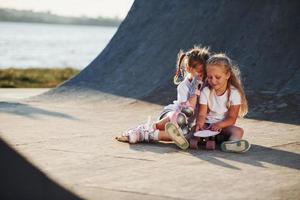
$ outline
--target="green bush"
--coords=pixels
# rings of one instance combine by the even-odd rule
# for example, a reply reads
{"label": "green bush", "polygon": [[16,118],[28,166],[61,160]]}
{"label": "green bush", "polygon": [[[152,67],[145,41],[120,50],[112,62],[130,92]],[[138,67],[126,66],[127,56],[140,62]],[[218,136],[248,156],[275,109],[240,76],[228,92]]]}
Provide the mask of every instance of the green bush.
{"label": "green bush", "polygon": [[23,69],[11,68],[6,69],[0,69],[0,87],[3,88],[52,88],[78,74],[80,70],[72,68],[45,68],[47,69],[39,68],[31,68]]}

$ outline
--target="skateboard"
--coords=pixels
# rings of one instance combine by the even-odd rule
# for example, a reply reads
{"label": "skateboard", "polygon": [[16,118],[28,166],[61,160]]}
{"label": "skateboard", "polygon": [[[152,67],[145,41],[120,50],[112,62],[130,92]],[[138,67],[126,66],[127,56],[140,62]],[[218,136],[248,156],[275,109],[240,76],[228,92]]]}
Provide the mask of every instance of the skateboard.
{"label": "skateboard", "polygon": [[193,149],[198,149],[198,144],[200,143],[204,143],[207,150],[213,150],[217,147],[216,146],[215,136],[219,134],[221,132],[216,131],[206,130],[201,130],[203,131],[199,131],[195,132],[189,141],[190,143],[190,148]]}

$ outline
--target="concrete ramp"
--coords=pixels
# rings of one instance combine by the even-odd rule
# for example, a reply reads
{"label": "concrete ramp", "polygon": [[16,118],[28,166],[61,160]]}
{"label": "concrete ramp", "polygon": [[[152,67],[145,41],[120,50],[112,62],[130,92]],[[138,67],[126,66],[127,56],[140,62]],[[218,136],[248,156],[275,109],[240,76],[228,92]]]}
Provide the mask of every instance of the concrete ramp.
{"label": "concrete ramp", "polygon": [[140,0],[134,2],[127,16],[108,45],[80,74],[49,93],[50,97],[57,96],[69,99],[66,95],[71,93],[72,97],[88,99],[99,95],[103,98],[103,93],[143,100],[153,103],[164,105],[170,103],[176,96],[176,88],[171,81],[175,71],[177,54],[180,49],[187,50],[196,44],[209,45],[214,52],[226,52],[240,67],[250,107],[250,112],[248,117],[252,118],[293,123],[299,122],[300,107],[297,103],[300,99],[300,72],[299,62],[300,42],[299,38],[300,32],[300,2],[296,0],[286,1],[231,1],[227,0],[221,1],[200,0],[183,1],[179,0],[165,1],[154,0],[150,1]]}
{"label": "concrete ramp", "polygon": [[259,92],[271,94],[278,93],[285,95],[300,93],[300,71],[299,62],[300,42],[299,38],[300,32],[300,2],[296,0],[288,1],[260,1],[256,0],[248,1],[220,1],[200,0],[183,1],[179,0],[167,1],[154,0],[150,1],[140,0],[135,1],[126,18],[108,45],[95,60],[91,63],[77,76],[65,83],[53,92],[57,94],[72,90],[79,91],[93,90],[128,97],[141,99],[155,103],[166,104],[175,97],[175,87],[171,81],[174,73],[177,54],[180,49],[187,50],[196,44],[209,45],[214,52],[226,52],[241,68],[245,88],[250,96]]}

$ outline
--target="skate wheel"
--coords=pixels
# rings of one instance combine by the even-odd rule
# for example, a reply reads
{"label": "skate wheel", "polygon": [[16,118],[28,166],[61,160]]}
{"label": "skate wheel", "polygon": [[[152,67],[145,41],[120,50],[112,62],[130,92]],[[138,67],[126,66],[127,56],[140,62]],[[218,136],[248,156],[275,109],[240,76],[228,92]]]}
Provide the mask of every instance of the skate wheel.
{"label": "skate wheel", "polygon": [[190,148],[193,149],[198,149],[198,139],[196,138],[191,138],[190,141]]}
{"label": "skate wheel", "polygon": [[211,140],[208,140],[206,143],[206,149],[209,150],[215,150],[216,146],[216,145],[215,141]]}

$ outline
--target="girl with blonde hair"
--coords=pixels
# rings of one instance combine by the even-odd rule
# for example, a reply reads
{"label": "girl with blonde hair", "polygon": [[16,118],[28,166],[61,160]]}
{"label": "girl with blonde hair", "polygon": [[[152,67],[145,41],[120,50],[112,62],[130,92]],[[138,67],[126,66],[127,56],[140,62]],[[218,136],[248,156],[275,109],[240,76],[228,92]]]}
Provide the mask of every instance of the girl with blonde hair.
{"label": "girl with blonde hair", "polygon": [[250,146],[249,142],[242,139],[244,133],[243,129],[235,125],[238,116],[242,117],[247,114],[248,108],[247,100],[242,85],[238,68],[232,64],[232,60],[224,54],[215,54],[210,57],[207,62],[207,67],[206,69],[208,86],[201,91],[200,98],[200,106],[198,116],[197,118],[196,131],[207,129],[214,131],[221,131],[220,135],[229,137],[229,141],[226,141],[221,144],[221,150],[228,152],[245,152],[249,150]]}

